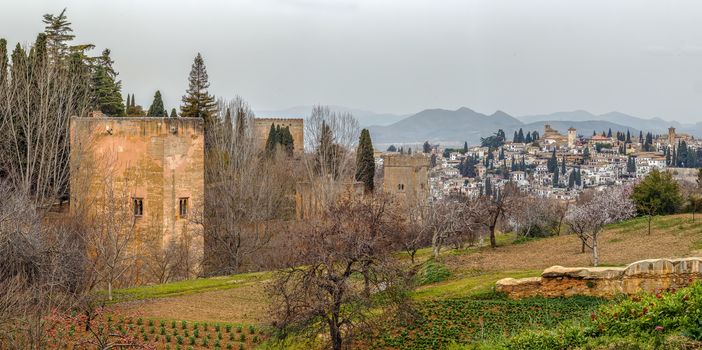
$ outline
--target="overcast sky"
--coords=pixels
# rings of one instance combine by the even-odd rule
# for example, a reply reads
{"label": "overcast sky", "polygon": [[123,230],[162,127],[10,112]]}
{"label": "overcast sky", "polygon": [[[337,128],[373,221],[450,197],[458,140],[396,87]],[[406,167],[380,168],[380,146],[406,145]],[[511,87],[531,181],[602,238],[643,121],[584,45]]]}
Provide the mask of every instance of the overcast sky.
{"label": "overcast sky", "polygon": [[66,6],[78,41],[97,44],[96,55],[103,47],[111,48],[123,85],[123,93],[136,93],[138,103],[148,108],[155,90],[161,89],[167,108],[176,107],[187,85],[187,77],[193,58],[198,51],[204,55],[211,83],[211,93],[224,97],[242,96],[257,110],[316,104],[340,105],[389,113],[412,113],[427,108],[457,108],[463,105],[487,114],[499,109],[514,115],[585,109],[597,114],[615,110],[639,116],[702,123],[702,1],[528,0],[428,0],[283,0],[193,1],[81,0],[5,1],[0,14],[0,35],[12,43],[30,43],[43,28],[41,14],[59,12]]}

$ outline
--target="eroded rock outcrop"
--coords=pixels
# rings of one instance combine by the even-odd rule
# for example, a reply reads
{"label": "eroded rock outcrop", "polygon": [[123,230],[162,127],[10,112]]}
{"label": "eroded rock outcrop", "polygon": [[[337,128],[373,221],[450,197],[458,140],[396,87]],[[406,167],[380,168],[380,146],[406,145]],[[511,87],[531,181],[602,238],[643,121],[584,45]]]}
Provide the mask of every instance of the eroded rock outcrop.
{"label": "eroded rock outcrop", "polygon": [[625,267],[582,267],[574,268],[555,266],[545,269],[540,277],[523,278],[521,279],[507,278],[497,281],[496,286],[497,291],[506,293],[510,298],[517,299],[534,296],[559,297],[578,295],[583,295],[605,297],[612,297],[618,294],[635,294],[641,291],[652,292],[664,289],[685,287],[696,279],[702,279],[702,258],[695,257],[676,259],[654,259],[638,261]]}

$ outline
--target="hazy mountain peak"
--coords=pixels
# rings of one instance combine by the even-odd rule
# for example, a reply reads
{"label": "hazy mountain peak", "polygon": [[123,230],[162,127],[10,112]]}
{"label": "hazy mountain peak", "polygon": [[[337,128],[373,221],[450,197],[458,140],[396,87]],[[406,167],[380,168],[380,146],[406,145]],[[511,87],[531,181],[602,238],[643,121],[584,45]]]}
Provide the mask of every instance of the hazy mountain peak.
{"label": "hazy mountain peak", "polygon": [[511,116],[505,112],[501,110],[497,110],[491,115],[489,116],[494,117],[502,117],[504,116],[513,117]]}
{"label": "hazy mountain peak", "polygon": [[466,112],[475,113],[475,111],[467,107],[464,106],[459,108],[455,111],[458,112]]}

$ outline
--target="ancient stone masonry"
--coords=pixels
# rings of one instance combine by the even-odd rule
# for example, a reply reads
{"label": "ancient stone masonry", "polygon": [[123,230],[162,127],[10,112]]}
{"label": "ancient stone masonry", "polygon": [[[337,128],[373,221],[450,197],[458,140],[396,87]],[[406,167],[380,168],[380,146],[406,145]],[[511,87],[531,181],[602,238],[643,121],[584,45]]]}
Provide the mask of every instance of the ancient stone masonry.
{"label": "ancient stone masonry", "polygon": [[301,155],[304,151],[304,119],[300,118],[255,118],[255,136],[257,145],[262,149],[265,147],[268,137],[271,125],[282,127],[280,128],[288,127],[293,137],[294,155]]}
{"label": "ancient stone masonry", "polygon": [[384,172],[383,185],[384,192],[392,194],[412,203],[427,200],[429,196],[429,188],[428,181],[430,162],[430,158],[423,155],[409,155],[387,154],[382,156]]}
{"label": "ancient stone masonry", "polygon": [[190,118],[109,118],[103,117],[77,118],[73,117],[70,124],[71,164],[71,210],[75,212],[80,210],[110,218],[134,217],[139,249],[160,248],[170,241],[183,239],[186,235],[193,240],[186,243],[197,251],[202,252],[202,227],[196,217],[202,214],[204,190],[204,129],[202,120]]}
{"label": "ancient stone masonry", "polygon": [[571,268],[554,266],[544,270],[541,276],[521,279],[507,278],[497,281],[496,286],[497,291],[506,293],[512,299],[536,296],[553,297],[566,297],[576,295],[583,295],[603,297],[611,297],[621,294],[631,295],[642,291],[649,292],[673,288],[681,288],[686,286],[696,279],[702,279],[702,258],[693,257],[677,259],[654,259],[638,261],[625,267],[605,267]]}

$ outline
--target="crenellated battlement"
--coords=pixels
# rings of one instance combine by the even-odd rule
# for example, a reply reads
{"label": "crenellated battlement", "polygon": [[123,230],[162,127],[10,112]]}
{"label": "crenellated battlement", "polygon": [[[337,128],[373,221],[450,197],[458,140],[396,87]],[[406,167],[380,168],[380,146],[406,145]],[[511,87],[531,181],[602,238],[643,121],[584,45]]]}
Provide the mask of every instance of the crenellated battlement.
{"label": "crenellated battlement", "polygon": [[384,167],[430,167],[430,158],[426,156],[420,154],[416,155],[392,154],[382,154],[383,164]]}

